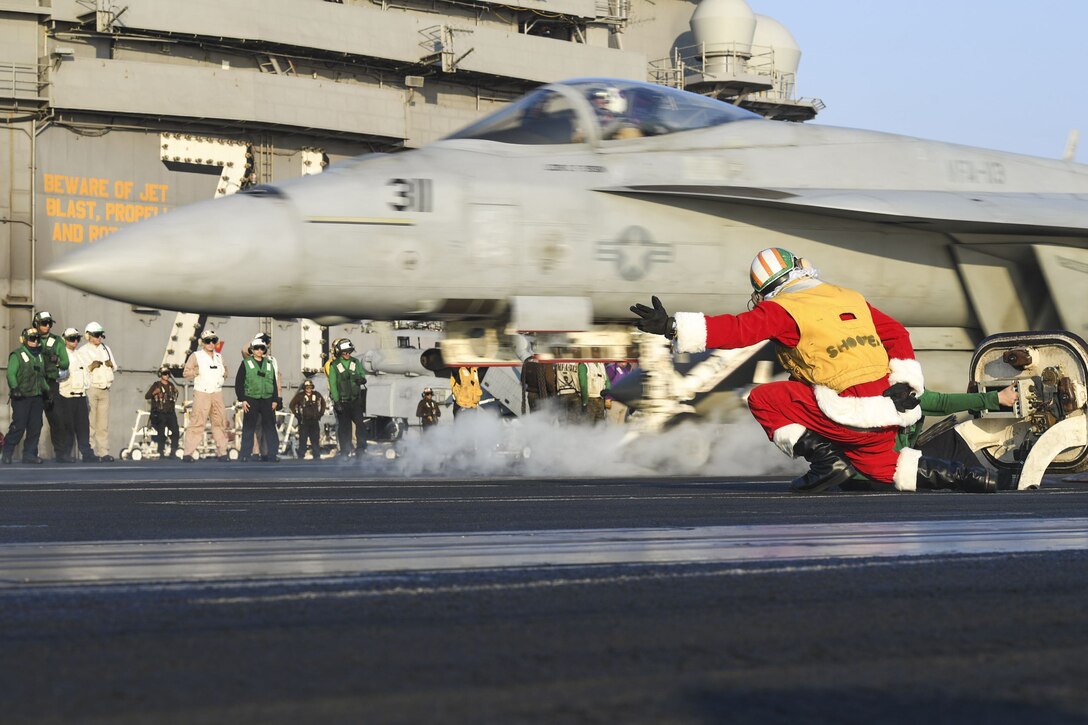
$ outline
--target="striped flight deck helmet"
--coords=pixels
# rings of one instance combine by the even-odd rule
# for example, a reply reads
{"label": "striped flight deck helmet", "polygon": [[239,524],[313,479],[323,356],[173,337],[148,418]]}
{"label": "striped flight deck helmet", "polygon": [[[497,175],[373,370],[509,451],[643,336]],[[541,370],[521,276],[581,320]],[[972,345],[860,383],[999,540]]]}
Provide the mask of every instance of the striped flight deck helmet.
{"label": "striped flight deck helmet", "polygon": [[800,266],[800,259],[786,249],[774,247],[765,249],[758,253],[752,263],[750,276],[753,289],[755,293],[764,296],[769,292],[794,269]]}

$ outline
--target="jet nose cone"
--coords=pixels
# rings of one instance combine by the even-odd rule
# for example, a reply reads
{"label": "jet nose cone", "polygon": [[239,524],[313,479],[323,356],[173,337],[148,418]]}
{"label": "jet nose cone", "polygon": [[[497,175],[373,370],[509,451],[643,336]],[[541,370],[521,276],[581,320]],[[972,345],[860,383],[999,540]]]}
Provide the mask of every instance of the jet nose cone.
{"label": "jet nose cone", "polygon": [[90,246],[65,255],[45,271],[43,276],[89,293],[147,307],[178,310],[245,314],[247,303],[259,310],[264,301],[245,297],[252,291],[266,295],[269,288],[293,282],[298,266],[293,258],[298,249],[297,216],[287,200],[238,196],[196,203],[123,229]]}

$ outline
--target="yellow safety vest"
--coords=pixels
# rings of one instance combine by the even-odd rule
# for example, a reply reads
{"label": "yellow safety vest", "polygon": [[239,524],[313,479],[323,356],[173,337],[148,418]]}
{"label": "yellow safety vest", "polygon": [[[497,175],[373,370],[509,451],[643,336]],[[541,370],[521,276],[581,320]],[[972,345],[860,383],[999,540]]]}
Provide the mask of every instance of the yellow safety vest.
{"label": "yellow safety vest", "polygon": [[779,345],[777,352],[779,361],[795,378],[817,385],[823,385],[840,392],[854,385],[880,379],[889,373],[889,357],[875,328],[871,313],[864,297],[855,291],[824,283],[813,287],[791,291],[787,287],[770,301],[783,307],[797,323],[800,333],[800,341],[794,349]]}
{"label": "yellow safety vest", "polygon": [[458,372],[459,381],[454,376],[450,377],[452,394],[457,405],[463,408],[477,407],[482,397],[482,391],[478,374],[478,367],[461,367]]}

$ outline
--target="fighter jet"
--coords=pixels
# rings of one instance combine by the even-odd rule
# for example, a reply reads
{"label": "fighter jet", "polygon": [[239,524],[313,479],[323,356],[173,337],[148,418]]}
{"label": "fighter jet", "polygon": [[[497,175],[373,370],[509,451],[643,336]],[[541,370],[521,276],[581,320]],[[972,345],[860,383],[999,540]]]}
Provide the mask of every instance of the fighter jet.
{"label": "fighter jet", "polygon": [[[744,309],[750,294],[747,267],[758,249],[779,245],[811,260],[830,281],[863,291],[873,304],[912,328],[918,348],[953,359],[959,380],[979,339],[996,331],[1058,328],[1088,334],[1085,274],[1088,270],[1088,166],[861,130],[771,121],[718,100],[663,86],[624,80],[591,78],[547,85],[452,135],[415,151],[364,156],[332,165],[326,172],[187,206],[129,227],[59,260],[45,276],[91,293],[143,306],[224,315],[268,315],[311,318],[326,324],[353,319],[447,320],[450,333],[442,348],[445,364],[520,364],[512,335],[534,332],[534,351],[552,359],[616,359],[636,356],[629,305],[657,293],[671,311],[734,312]],[[146,272],[169,267],[169,280]]]}

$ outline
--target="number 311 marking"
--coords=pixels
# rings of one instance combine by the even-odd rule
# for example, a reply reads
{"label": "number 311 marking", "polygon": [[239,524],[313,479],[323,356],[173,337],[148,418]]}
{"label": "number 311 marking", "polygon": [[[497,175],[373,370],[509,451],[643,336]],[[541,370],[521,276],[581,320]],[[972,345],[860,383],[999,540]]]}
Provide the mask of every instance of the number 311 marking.
{"label": "number 311 marking", "polygon": [[433,211],[432,179],[405,179],[397,178],[389,181],[388,185],[392,187],[394,200],[390,202],[390,206],[398,211],[406,211],[429,212]]}

